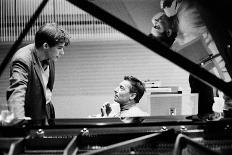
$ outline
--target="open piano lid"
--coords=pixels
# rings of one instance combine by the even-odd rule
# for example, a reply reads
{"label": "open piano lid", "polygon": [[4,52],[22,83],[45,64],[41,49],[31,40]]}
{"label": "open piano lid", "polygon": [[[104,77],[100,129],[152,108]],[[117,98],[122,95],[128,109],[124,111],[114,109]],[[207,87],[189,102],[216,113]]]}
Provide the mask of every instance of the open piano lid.
{"label": "open piano lid", "polygon": [[[137,12],[146,14],[146,8],[141,4],[148,3],[153,6],[155,1],[137,1],[136,0],[137,4],[131,0],[124,1],[122,0],[83,0],[79,1],[73,0],[67,0],[71,3],[75,5],[118,30],[139,43],[148,48],[154,52],[167,59],[171,61],[182,68],[191,73],[205,82],[215,87],[224,92],[228,96],[232,97],[232,83],[223,81],[191,61],[180,55],[174,52],[162,44],[158,41],[150,39],[145,33],[141,31],[139,23],[137,21],[136,17],[132,14]],[[230,34],[231,30],[231,23],[229,23],[229,15],[230,6],[232,6],[231,2],[224,0],[219,2],[215,0],[211,1],[208,0],[204,1],[199,1],[199,10],[201,14],[203,19],[206,19],[206,24],[213,38],[216,43],[218,49],[226,64],[226,67],[229,73],[230,77],[232,77],[232,64],[231,43],[232,39]],[[133,6],[137,8],[133,10]]]}

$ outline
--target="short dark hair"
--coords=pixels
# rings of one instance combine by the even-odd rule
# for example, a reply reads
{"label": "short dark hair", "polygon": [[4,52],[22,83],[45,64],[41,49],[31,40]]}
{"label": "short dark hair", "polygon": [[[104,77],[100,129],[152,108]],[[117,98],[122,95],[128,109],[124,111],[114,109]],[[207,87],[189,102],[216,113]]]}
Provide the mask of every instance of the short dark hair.
{"label": "short dark hair", "polygon": [[164,7],[160,9],[162,9],[168,7],[169,8],[172,4],[174,0],[162,0],[159,2],[163,4],[162,5],[160,5]]}
{"label": "short dark hair", "polygon": [[[170,8],[174,0],[162,0],[160,1],[161,5],[162,6],[164,6],[160,8],[163,9],[167,7],[168,8]],[[177,0],[177,4],[178,3],[182,2],[182,0]],[[176,6],[175,5],[175,7],[176,7]]]}
{"label": "short dark hair", "polygon": [[144,83],[140,81],[140,80],[135,77],[131,76],[124,76],[124,80],[126,80],[130,82],[132,87],[130,88],[130,92],[132,93],[136,93],[136,96],[134,100],[135,100],[135,103],[139,103],[139,101],[142,97],[145,91],[145,87]]}
{"label": "short dark hair", "polygon": [[67,32],[55,23],[47,23],[45,24],[39,28],[35,35],[35,44],[36,48],[40,48],[44,43],[46,43],[51,47],[53,47],[60,43],[65,43],[65,46],[68,46],[70,43],[70,39]]}

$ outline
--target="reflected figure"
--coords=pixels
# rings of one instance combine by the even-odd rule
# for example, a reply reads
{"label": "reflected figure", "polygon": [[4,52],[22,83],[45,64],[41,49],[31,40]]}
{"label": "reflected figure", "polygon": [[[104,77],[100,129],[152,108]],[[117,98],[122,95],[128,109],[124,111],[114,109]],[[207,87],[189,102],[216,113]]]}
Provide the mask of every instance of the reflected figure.
{"label": "reflected figure", "polygon": [[178,40],[181,45],[182,45],[201,35],[206,32],[207,32],[207,29],[197,9],[197,5],[198,5],[196,1],[188,0],[161,0],[160,2],[160,6],[168,17],[170,17],[175,18],[178,34]]}
{"label": "reflected figure", "polygon": [[[125,76],[123,81],[119,84],[119,86],[114,89],[114,94],[115,92],[114,99],[115,103],[105,103],[101,108],[101,112],[100,117],[118,117],[122,118],[131,117],[137,117],[148,116],[149,114],[141,110],[137,105],[142,97],[145,91],[145,87],[143,83],[135,77],[131,76]],[[128,120],[132,120],[130,119],[122,119],[126,121]]]}
{"label": "reflected figure", "polygon": [[[174,44],[173,49],[177,51],[179,47],[179,46],[183,45],[188,42],[189,42],[197,37],[202,36],[207,47],[210,53],[209,54],[215,55],[219,55],[218,57],[214,58],[215,62],[215,66],[214,70],[211,70],[215,75],[227,82],[231,82],[231,78],[225,66],[225,63],[217,48],[215,43],[204,22],[197,8],[198,5],[196,1],[190,0],[161,0],[160,2],[161,10],[162,8],[168,17],[176,18],[175,22],[176,21],[178,33],[177,39],[176,39]],[[232,109],[232,99],[228,97],[224,94],[225,105],[224,109],[227,111],[227,110]]]}
{"label": "reflected figure", "polygon": [[161,8],[169,18],[173,18],[173,24],[174,24],[177,31],[177,36],[172,46],[173,50],[177,51],[184,45],[199,37],[202,37],[204,42],[207,47],[209,52],[211,52],[208,54],[216,55],[220,55],[215,58],[214,59],[217,65],[214,69],[210,71],[220,78],[226,81],[226,82],[231,81],[231,79],[225,66],[225,63],[218,50],[215,43],[204,22],[197,8],[199,4],[195,1],[189,0],[161,0],[160,2],[160,6]]}
{"label": "reflected figure", "polygon": [[[149,35],[150,37],[158,39],[160,41],[165,43],[166,41],[166,45],[171,48],[172,48],[172,46],[175,41],[176,40],[172,38],[175,37],[177,37],[177,27],[178,26],[174,25],[178,23],[173,18],[169,18],[165,13],[161,12],[158,12],[152,19],[152,23],[158,25],[163,25],[158,27],[157,26],[153,26],[151,29],[151,33]],[[213,88],[199,80],[190,74],[189,78],[189,82],[191,90],[191,93],[198,93],[199,95],[198,108],[198,115],[201,117],[213,113],[212,108],[214,101],[214,97]],[[163,29],[163,34],[157,32],[161,32],[160,31],[159,27],[163,27],[167,30]],[[166,35],[168,31],[169,35]],[[163,36],[160,35],[164,34],[163,35]],[[166,21],[161,21],[164,20]]]}

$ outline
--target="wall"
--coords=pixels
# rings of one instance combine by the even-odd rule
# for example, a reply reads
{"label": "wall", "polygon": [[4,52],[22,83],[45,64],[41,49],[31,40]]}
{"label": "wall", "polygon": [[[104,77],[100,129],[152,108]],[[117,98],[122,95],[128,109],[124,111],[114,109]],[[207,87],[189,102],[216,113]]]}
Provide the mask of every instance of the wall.
{"label": "wall", "polygon": [[[36,20],[32,28],[28,32],[24,39],[27,41],[33,41],[34,35],[40,26],[45,23],[50,22],[55,22],[57,23],[69,32],[72,39],[77,40],[92,40],[100,37],[106,39],[111,39],[121,37],[121,35],[117,36],[118,32],[93,16],[85,12],[67,1],[63,0],[56,0],[54,1],[48,1],[48,2],[43,10]],[[143,32],[146,34],[150,33],[150,30],[152,26],[151,19],[154,14],[160,11],[160,0],[117,0],[99,0],[95,1],[91,1],[113,15],[117,17],[121,20]],[[32,16],[35,11],[42,1],[43,0],[22,0],[18,1],[14,0],[0,0],[0,11],[1,9],[0,18],[0,42],[14,42],[18,37]]]}

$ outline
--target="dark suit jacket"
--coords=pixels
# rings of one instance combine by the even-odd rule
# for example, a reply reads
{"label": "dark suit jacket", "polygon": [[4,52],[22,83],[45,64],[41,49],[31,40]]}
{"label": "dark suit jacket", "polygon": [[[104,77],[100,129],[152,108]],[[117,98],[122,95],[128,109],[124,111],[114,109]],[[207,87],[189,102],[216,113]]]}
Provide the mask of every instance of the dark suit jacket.
{"label": "dark suit jacket", "polygon": [[[14,112],[17,118],[23,118],[24,116],[29,117],[36,121],[45,120],[46,118],[46,104],[45,89],[40,68],[39,63],[38,57],[36,56],[34,44],[30,44],[18,50],[14,56],[11,61],[10,70],[10,85],[7,90],[7,98],[8,104],[13,105]],[[50,61],[49,64],[50,72],[48,84],[48,88],[52,91],[55,77],[55,66],[53,61]]]}

